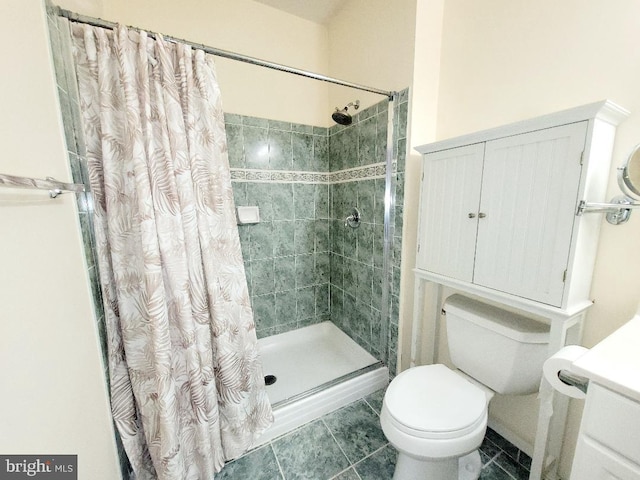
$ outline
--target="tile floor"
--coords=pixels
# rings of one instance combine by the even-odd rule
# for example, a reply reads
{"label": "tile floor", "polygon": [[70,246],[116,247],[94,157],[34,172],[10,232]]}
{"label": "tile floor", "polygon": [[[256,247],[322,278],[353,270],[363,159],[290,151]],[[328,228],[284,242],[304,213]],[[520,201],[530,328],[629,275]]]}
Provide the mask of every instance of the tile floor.
{"label": "tile floor", "polygon": [[[384,391],[381,390],[320,418],[266,444],[227,464],[215,479],[224,480],[391,480],[396,462],[396,452],[388,443],[379,425],[379,417]],[[526,480],[529,474],[530,458],[489,428],[480,450],[483,466],[480,480]]]}

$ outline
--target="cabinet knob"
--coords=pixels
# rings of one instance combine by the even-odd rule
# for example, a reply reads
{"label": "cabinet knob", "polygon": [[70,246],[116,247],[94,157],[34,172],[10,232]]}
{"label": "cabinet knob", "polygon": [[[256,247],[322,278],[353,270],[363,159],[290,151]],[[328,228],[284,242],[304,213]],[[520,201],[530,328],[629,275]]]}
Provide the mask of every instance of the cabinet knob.
{"label": "cabinet knob", "polygon": [[476,217],[476,214],[471,212],[472,213],[468,213],[468,218],[472,219]]}
{"label": "cabinet knob", "polygon": [[481,212],[478,215],[479,218],[485,218],[486,216],[486,214]]}

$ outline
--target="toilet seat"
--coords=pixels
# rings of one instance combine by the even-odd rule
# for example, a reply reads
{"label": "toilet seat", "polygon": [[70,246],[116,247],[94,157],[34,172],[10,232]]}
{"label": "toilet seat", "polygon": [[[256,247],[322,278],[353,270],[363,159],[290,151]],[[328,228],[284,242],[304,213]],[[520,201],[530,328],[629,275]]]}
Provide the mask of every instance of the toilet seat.
{"label": "toilet seat", "polygon": [[384,406],[394,427],[410,436],[427,439],[453,439],[470,434],[485,426],[487,419],[487,398],[484,391],[455,373],[444,365],[438,364],[411,368],[403,372],[392,381],[385,394]]}

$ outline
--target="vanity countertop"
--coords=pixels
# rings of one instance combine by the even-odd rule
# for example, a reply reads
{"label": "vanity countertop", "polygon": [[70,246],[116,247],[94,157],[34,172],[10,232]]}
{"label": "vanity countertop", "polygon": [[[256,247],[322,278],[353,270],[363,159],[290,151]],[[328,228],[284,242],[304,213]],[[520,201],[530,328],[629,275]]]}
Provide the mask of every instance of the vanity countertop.
{"label": "vanity countertop", "polygon": [[574,362],[572,370],[577,374],[585,377],[611,390],[640,402],[640,312],[635,317],[591,349],[583,356]]}

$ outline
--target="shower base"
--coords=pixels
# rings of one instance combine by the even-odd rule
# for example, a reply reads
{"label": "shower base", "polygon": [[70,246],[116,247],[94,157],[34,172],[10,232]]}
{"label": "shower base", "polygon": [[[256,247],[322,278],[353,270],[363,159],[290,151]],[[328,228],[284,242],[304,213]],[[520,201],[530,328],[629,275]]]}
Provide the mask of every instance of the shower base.
{"label": "shower base", "polygon": [[258,446],[313,420],[382,388],[388,384],[388,369],[330,321],[279,334],[258,340],[264,374],[267,379],[267,393],[273,407],[274,424],[257,439],[254,445]]}

